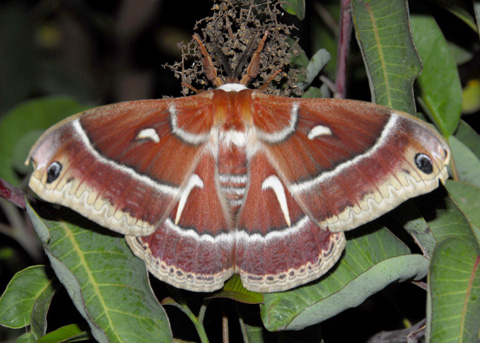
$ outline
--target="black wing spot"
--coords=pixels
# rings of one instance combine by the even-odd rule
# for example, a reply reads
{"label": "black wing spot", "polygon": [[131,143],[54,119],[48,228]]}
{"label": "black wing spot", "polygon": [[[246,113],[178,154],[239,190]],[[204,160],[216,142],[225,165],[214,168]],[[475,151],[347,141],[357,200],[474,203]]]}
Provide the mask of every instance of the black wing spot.
{"label": "black wing spot", "polygon": [[431,174],[433,171],[433,166],[432,161],[430,157],[423,153],[417,153],[415,156],[414,161],[415,159],[415,164],[419,170],[420,169],[423,173],[427,174]]}
{"label": "black wing spot", "polygon": [[47,184],[51,183],[58,179],[58,178],[60,175],[62,168],[62,164],[56,161],[51,164],[50,165],[47,170]]}

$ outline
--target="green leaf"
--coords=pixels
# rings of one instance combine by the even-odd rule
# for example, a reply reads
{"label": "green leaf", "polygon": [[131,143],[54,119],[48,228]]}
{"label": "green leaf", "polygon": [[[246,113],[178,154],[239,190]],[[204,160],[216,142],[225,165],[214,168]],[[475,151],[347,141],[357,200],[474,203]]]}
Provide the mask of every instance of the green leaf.
{"label": "green leaf", "polygon": [[265,331],[263,327],[259,326],[250,325],[244,322],[242,318],[243,317],[239,317],[239,322],[243,338],[244,343],[264,343],[265,341],[264,337],[265,335]]}
{"label": "green leaf", "polygon": [[448,137],[456,130],[460,118],[462,107],[462,90],[458,73],[455,62],[449,50],[448,45],[442,33],[434,19],[429,16],[418,16],[411,17],[412,32],[415,44],[423,63],[423,70],[417,81],[417,85],[419,89],[419,99],[427,113],[436,124],[444,135]]}
{"label": "green leaf", "polygon": [[305,0],[287,0],[280,2],[280,3],[282,7],[286,12],[290,14],[295,15],[302,21],[305,17]]}
{"label": "green leaf", "polygon": [[439,342],[477,342],[480,325],[480,274],[479,270],[480,260],[478,244],[458,238],[449,238],[440,243],[437,247],[432,257],[429,275],[429,287],[427,309],[427,341],[432,343]]}
{"label": "green leaf", "polygon": [[393,211],[387,214],[384,218],[391,218],[390,222],[393,222],[397,229],[405,228],[416,241],[426,256],[432,256],[434,250],[439,242],[451,237],[460,237],[470,241],[476,241],[476,236],[470,225],[469,221],[462,209],[457,206],[457,202],[452,199],[442,186],[440,188],[428,194],[417,197],[412,199]]}
{"label": "green leaf", "polygon": [[29,150],[32,144],[44,130],[61,120],[70,115],[83,111],[86,107],[81,105],[73,99],[66,97],[47,97],[39,99],[32,100],[19,105],[7,113],[0,121],[0,177],[13,185],[17,185],[20,181],[13,168],[14,164],[19,164],[19,161],[25,161]]}
{"label": "green leaf", "polygon": [[413,201],[420,212],[427,221],[431,231],[435,237],[437,244],[446,239],[452,237],[459,237],[469,241],[476,240],[475,236],[472,231],[468,220],[452,199],[448,195],[444,188],[440,188],[427,195],[414,198]]}
{"label": "green leaf", "polygon": [[462,113],[469,114],[474,113],[480,110],[480,82],[478,79],[474,79],[468,81],[464,88],[462,92]]}
{"label": "green leaf", "polygon": [[474,0],[476,1],[473,1],[473,6],[476,22],[476,24],[477,32],[480,33],[480,3],[478,0]]}
{"label": "green leaf", "polygon": [[330,60],[330,55],[327,50],[323,49],[319,49],[313,56],[310,60],[306,68],[305,80],[302,80],[298,85],[299,89],[305,90],[313,81],[317,77],[320,72]]}
{"label": "green leaf", "polygon": [[411,278],[420,279],[426,275],[428,268],[428,260],[420,255],[411,255],[409,249],[388,230],[384,228],[378,229],[374,223],[360,227],[352,233],[352,238],[347,241],[345,253],[339,264],[324,277],[314,283],[288,291],[279,293],[264,294],[264,303],[261,307],[261,313],[264,324],[268,330],[297,330],[323,321],[347,309],[361,304],[366,298],[384,288],[390,283]]}
{"label": "green leaf", "polygon": [[455,157],[456,169],[458,173],[459,181],[470,183],[473,185],[480,186],[480,160],[476,155],[454,136],[450,136],[449,139],[449,143],[453,156]]}
{"label": "green leaf", "polygon": [[22,335],[16,340],[16,343],[36,343],[37,341],[37,339],[34,334],[29,332]]}
{"label": "green leaf", "polygon": [[263,297],[262,293],[253,292],[248,290],[244,288],[240,278],[237,273],[226,282],[221,292],[213,294],[206,299],[221,298],[228,298],[240,302],[250,304],[258,304],[263,301]]}
{"label": "green leaf", "polygon": [[39,339],[36,343],[54,343],[73,342],[87,340],[92,338],[89,334],[81,329],[75,324],[65,326],[61,327],[47,334]]}
{"label": "green leaf", "polygon": [[327,86],[325,84],[320,87],[321,88],[314,87],[310,87],[306,90],[302,96],[302,98],[326,98],[331,96],[331,94]]}
{"label": "green leaf", "polygon": [[448,43],[449,49],[455,61],[456,65],[460,65],[469,62],[473,57],[474,59],[474,53],[461,46],[454,43],[455,42],[448,41]]}
{"label": "green leaf", "polygon": [[289,37],[288,36],[287,41],[292,49],[293,47],[297,52],[297,54],[292,54],[292,56],[290,59],[291,66],[292,65],[301,69],[305,69],[308,65],[309,61],[308,57],[306,53],[298,43],[293,39]]}
{"label": "green leaf", "polygon": [[[432,255],[437,242],[436,238],[425,219],[415,205],[413,201],[408,200],[400,206],[392,211],[386,214],[384,218],[388,218],[391,223],[389,227],[395,226],[396,230],[405,230],[413,237],[421,249],[425,257],[429,258]],[[425,197],[431,196],[429,194]]]}
{"label": "green leaf", "polygon": [[456,130],[455,137],[458,139],[468,148],[476,155],[476,157],[480,159],[480,135],[474,130],[464,121],[460,121],[460,124],[457,131]]}
{"label": "green leaf", "polygon": [[50,301],[55,291],[51,279],[46,275],[45,266],[32,266],[16,273],[8,285],[0,300],[0,325],[12,328],[22,328],[31,324],[32,317],[38,319],[37,311],[40,310],[40,319],[44,310],[40,305]]}
{"label": "green leaf", "polygon": [[464,22],[471,28],[475,31],[477,31],[477,27],[473,18],[470,14],[464,3],[460,0],[430,0],[432,1],[440,6],[445,8]]}
{"label": "green leaf", "polygon": [[159,305],[151,290],[144,262],[135,257],[127,246],[123,237],[116,235],[63,208],[64,220],[48,220],[42,217],[28,204],[27,211],[42,242],[46,253],[57,276],[67,290],[76,307],[88,323],[95,339],[101,342],[147,342],[172,341],[172,335],[164,309]]}
{"label": "green leaf", "polygon": [[368,75],[373,102],[406,112],[415,113],[415,106],[413,94],[413,83],[420,71],[421,65],[414,47],[410,33],[408,13],[408,7],[406,1],[375,0],[370,1],[352,0],[352,11],[358,44],[359,44]]}
{"label": "green leaf", "polygon": [[47,316],[54,293],[53,289],[45,292],[42,292],[35,302],[33,308],[31,318],[31,331],[37,338],[43,336],[47,331]]}
{"label": "green leaf", "polygon": [[[480,186],[474,186],[468,183],[460,182],[456,181],[448,180],[445,185],[445,186],[453,200],[466,216],[470,222],[478,228],[480,228],[480,211],[477,210],[480,208]],[[478,236],[477,239],[480,239]]]}

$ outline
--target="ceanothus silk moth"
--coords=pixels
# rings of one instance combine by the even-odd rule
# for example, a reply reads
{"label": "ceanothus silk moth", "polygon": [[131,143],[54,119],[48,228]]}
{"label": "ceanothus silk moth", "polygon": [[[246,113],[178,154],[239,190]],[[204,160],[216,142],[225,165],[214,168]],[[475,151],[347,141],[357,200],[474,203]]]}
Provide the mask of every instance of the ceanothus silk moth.
{"label": "ceanothus silk moth", "polygon": [[[246,289],[259,292],[283,291],[319,278],[337,262],[345,246],[344,232],[368,222],[391,210],[407,199],[433,190],[448,177],[449,148],[440,135],[427,124],[408,114],[370,103],[351,100],[289,98],[269,95],[246,87],[250,75],[239,82],[223,82],[215,75],[211,79],[218,88],[191,96],[171,99],[130,101],[91,109],[68,118],[46,131],[32,148],[29,157],[35,167],[29,185],[42,199],[69,207],[104,227],[124,234],[133,252],[145,262],[150,272],[159,279],[183,289],[205,292],[217,290],[235,273],[239,274]],[[206,72],[214,69],[201,45]],[[247,71],[254,74],[261,45]]]}

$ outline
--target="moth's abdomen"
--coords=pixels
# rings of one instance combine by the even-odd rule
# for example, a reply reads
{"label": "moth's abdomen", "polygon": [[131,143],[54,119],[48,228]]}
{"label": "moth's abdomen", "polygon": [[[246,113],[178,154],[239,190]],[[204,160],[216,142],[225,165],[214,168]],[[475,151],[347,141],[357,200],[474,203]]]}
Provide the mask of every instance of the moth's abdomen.
{"label": "moth's abdomen", "polygon": [[217,162],[218,168],[218,175],[220,189],[226,200],[234,216],[243,203],[246,192],[246,187],[248,179],[247,167],[248,167],[246,151],[243,147],[239,147],[233,144],[227,145],[221,145],[219,148],[219,153]]}

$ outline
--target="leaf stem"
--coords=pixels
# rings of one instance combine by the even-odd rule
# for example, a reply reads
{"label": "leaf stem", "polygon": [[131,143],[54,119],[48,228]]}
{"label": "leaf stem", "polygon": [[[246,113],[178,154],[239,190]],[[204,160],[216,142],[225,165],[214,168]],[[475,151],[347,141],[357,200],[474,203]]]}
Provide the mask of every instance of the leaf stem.
{"label": "leaf stem", "polygon": [[0,225],[0,233],[4,234],[9,237],[15,240],[36,263],[41,263],[43,259],[43,250],[39,241],[31,226],[23,218],[16,204],[0,199],[0,211],[2,209],[10,225],[8,226],[4,224]]}
{"label": "leaf stem", "polygon": [[169,304],[175,306],[183,312],[192,322],[202,343],[209,343],[209,340],[203,325],[203,321],[207,307],[208,301],[205,301],[202,305],[198,317],[196,317],[185,302],[180,303],[176,302]]}

